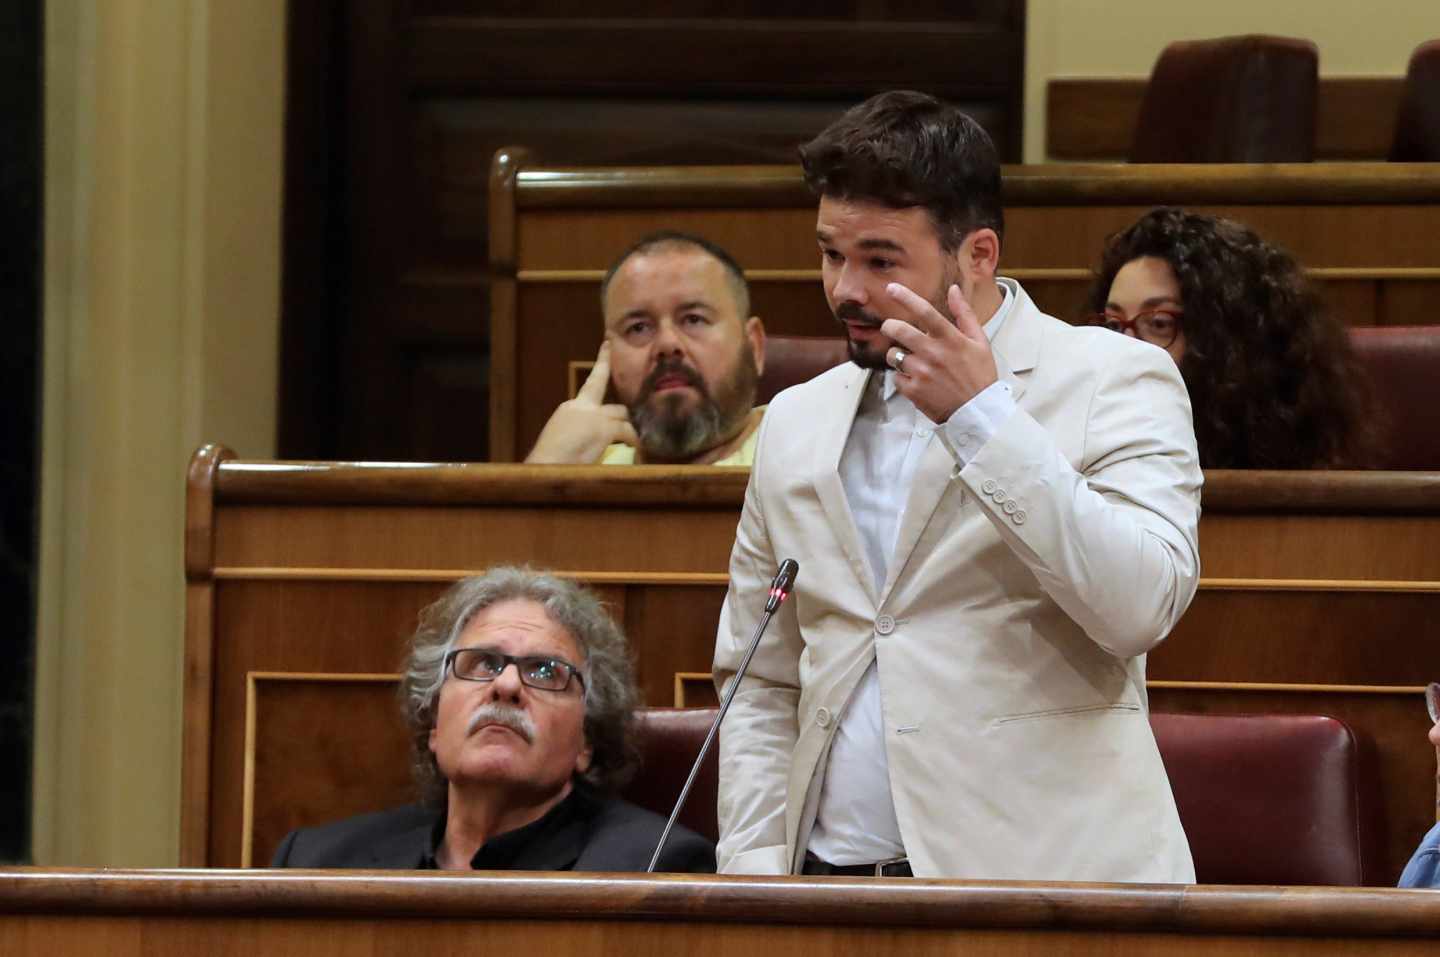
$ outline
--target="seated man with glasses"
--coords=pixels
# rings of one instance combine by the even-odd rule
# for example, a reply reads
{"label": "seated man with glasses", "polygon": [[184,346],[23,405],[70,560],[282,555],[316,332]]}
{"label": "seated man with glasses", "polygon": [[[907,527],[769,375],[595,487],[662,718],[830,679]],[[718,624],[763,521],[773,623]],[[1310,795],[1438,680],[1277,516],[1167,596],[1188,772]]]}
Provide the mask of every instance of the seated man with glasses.
{"label": "seated man with glasses", "polygon": [[[637,697],[625,637],[594,596],[580,586],[547,574],[503,567],[457,583],[423,613],[410,650],[401,686],[422,803],[289,833],[275,855],[273,866],[423,869],[644,871],[661,835],[665,819],[612,795],[634,767],[634,748],[627,738]],[[698,834],[676,827],[656,870],[713,872],[715,848]]]}
{"label": "seated man with glasses", "polygon": [[1345,325],[1324,307],[1295,258],[1238,222],[1174,208],[1155,209],[1109,240],[1088,299],[1089,321],[1166,349],[1177,364],[1190,396],[1202,468],[1308,469],[1365,467],[1375,445],[1375,417],[1368,410],[1364,372],[1353,355]]}

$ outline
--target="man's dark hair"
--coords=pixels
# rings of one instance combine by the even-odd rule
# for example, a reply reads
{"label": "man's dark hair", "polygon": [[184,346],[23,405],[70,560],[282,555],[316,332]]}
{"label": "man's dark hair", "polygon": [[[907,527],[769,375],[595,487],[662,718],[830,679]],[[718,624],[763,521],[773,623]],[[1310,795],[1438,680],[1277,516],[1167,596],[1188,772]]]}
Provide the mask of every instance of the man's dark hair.
{"label": "man's dark hair", "polygon": [[988,227],[1003,239],[1003,219],[1000,166],[992,140],[982,127],[962,111],[931,96],[913,91],[890,91],[873,97],[851,109],[799,150],[806,183],[815,196],[874,202],[896,209],[921,206],[928,211],[943,249],[953,253],[971,231]]}
{"label": "man's dark hair", "polygon": [[1294,257],[1236,221],[1169,207],[1154,209],[1108,241],[1088,297],[1089,310],[1103,312],[1116,274],[1128,263],[1145,256],[1161,259],[1172,269],[1181,289],[1185,351],[1178,364],[1191,398],[1196,436],[1202,468],[1306,469],[1366,467],[1374,451],[1375,414],[1366,377],[1352,351],[1345,325],[1325,308]]}
{"label": "man's dark hair", "polygon": [[607,270],[602,280],[600,291],[602,311],[610,282],[621,267],[631,258],[640,255],[688,249],[697,250],[717,260],[725,270],[727,280],[736,304],[740,321],[744,322],[750,316],[750,300],[748,284],[741,266],[724,248],[701,236],[673,230],[663,230],[647,234],[627,248]]}

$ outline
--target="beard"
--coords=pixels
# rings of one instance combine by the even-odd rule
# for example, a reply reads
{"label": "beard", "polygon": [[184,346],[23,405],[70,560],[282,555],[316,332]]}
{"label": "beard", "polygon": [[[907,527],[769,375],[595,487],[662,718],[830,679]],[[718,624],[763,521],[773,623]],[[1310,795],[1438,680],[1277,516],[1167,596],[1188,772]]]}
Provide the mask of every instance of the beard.
{"label": "beard", "polygon": [[888,368],[886,361],[886,353],[891,343],[885,339],[882,343],[858,342],[852,337],[849,323],[860,323],[878,330],[883,318],[865,311],[859,304],[852,301],[847,301],[839,304],[834,310],[835,317],[845,330],[848,354],[851,361],[862,369],[882,371]]}
{"label": "beard", "polygon": [[[847,300],[834,307],[832,314],[845,330],[849,359],[862,369],[884,371],[890,368],[885,358],[889,348],[895,345],[894,341],[884,338],[874,342],[859,342],[852,337],[848,323],[862,324],[878,330],[885,317],[867,311],[856,302]],[[947,269],[944,274],[937,290],[927,301],[951,324],[955,325],[955,318],[951,313],[946,300],[949,287],[960,282],[959,271]]]}
{"label": "beard", "polygon": [[[727,438],[752,410],[759,376],[754,357],[748,343],[742,342],[733,372],[716,385],[713,395],[697,371],[678,357],[663,358],[644,381],[634,402],[629,404],[629,415],[647,460],[664,462],[687,461],[714,447]],[[665,376],[680,376],[698,396],[693,404],[679,391],[655,394],[656,383]]]}

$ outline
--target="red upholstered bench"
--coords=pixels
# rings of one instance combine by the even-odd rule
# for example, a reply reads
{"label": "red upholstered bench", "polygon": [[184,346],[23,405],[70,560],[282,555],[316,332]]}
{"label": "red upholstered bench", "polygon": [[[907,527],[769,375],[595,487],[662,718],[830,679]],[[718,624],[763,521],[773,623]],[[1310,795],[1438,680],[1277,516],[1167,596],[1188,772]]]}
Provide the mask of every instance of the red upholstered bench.
{"label": "red upholstered bench", "polygon": [[[637,711],[636,737],[639,744],[642,762],[639,773],[623,792],[623,796],[634,803],[668,817],[719,708],[642,708]],[[717,735],[678,822],[712,840],[718,839],[717,811],[719,742]]]}
{"label": "red upholstered bench", "polygon": [[1247,35],[1171,43],[1163,49],[1153,68],[1140,109],[1129,157],[1131,163],[1247,163],[1308,162],[1314,159],[1318,62],[1318,48],[1309,40],[1263,35]]}
{"label": "red upholstered bench", "polygon": [[[1344,723],[1325,716],[1153,714],[1152,723],[1191,845],[1200,883],[1359,885],[1372,875],[1382,838],[1377,802],[1369,799],[1362,744]],[[639,736],[645,766],[626,792],[628,799],[668,816],[717,709],[653,709],[639,712]],[[717,748],[712,748],[680,822],[700,833],[716,838]]]}
{"label": "red upholstered bench", "polygon": [[771,336],[766,341],[764,371],[758,384],[757,404],[767,404],[779,391],[808,380],[823,372],[848,360],[848,355],[845,340],[839,337]]}
{"label": "red upholstered bench", "polygon": [[1440,162],[1440,39],[1434,39],[1417,46],[1409,63],[1389,159],[1398,162]]}
{"label": "red upholstered bench", "polygon": [[1440,326],[1352,327],[1351,341],[1361,365],[1366,369],[1374,390],[1377,409],[1377,425],[1383,436],[1380,458],[1374,467],[1389,469],[1440,470]]}
{"label": "red upholstered bench", "polygon": [[1364,745],[1347,725],[1333,717],[1305,715],[1220,715],[1152,714],[1151,722],[1194,857],[1198,879],[1201,883],[1358,885],[1377,880],[1383,831],[1378,802],[1369,790],[1375,784]]}

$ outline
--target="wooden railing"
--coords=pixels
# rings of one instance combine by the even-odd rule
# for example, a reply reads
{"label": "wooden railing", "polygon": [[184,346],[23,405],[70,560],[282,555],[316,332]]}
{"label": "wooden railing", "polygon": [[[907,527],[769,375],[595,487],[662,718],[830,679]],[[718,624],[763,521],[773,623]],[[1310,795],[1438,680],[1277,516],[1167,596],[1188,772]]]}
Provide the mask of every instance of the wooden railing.
{"label": "wooden railing", "polygon": [[947,953],[1117,955],[1167,953],[1191,955],[1322,954],[1429,955],[1440,936],[1440,893],[1395,890],[960,882],[851,878],[759,878],[506,874],[383,876],[374,872],[54,871],[21,868],[0,872],[0,951],[11,957],[101,953],[111,957],[217,954],[311,955],[361,953],[659,954],[874,955]]}

